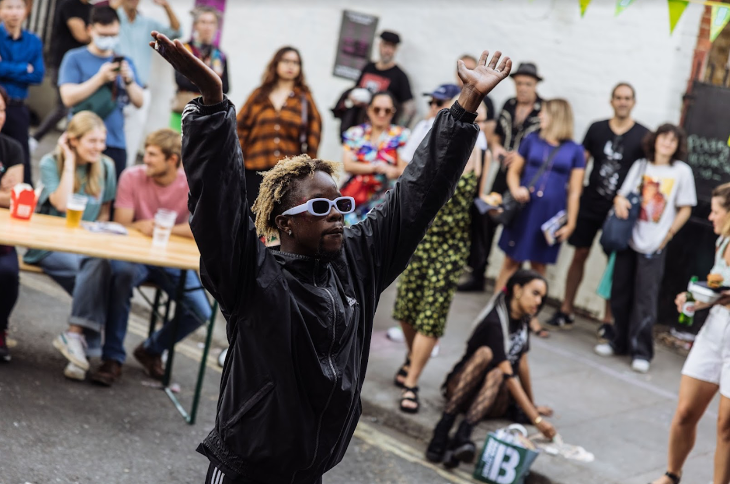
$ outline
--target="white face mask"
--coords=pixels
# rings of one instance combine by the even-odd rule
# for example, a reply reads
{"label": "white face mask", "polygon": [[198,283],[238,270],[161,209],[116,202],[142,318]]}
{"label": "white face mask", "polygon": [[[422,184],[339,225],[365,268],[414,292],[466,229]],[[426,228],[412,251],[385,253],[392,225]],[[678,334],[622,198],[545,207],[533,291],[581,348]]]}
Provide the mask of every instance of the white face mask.
{"label": "white face mask", "polygon": [[119,36],[109,36],[93,35],[93,41],[97,48],[102,51],[106,51],[115,49],[119,43]]}

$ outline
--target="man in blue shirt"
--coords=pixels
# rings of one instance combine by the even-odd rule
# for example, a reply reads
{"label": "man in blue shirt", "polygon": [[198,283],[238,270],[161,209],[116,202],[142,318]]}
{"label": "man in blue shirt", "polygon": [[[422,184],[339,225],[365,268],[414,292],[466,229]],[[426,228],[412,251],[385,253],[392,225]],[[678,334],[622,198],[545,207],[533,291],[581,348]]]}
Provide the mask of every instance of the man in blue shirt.
{"label": "man in blue shirt", "polygon": [[132,59],[136,69],[138,82],[144,89],[144,102],[142,108],[137,108],[132,105],[128,105],[124,108],[125,126],[125,133],[127,145],[127,166],[134,166],[141,145],[152,96],[149,87],[149,80],[153,50],[149,48],[148,39],[151,31],[157,31],[172,39],[181,37],[180,23],[174,13],[167,0],[154,0],[154,3],[162,7],[165,11],[169,21],[169,27],[153,18],[143,15],[137,10],[140,0],[110,0],[109,5],[117,10],[121,25],[118,53]]}
{"label": "man in blue shirt", "polygon": [[37,36],[22,28],[28,9],[27,0],[0,0],[0,56],[0,85],[6,89],[9,99],[6,108],[6,122],[2,129],[2,133],[18,141],[23,149],[24,182],[31,183],[30,157],[28,139],[30,116],[25,102],[28,96],[28,86],[42,83],[45,70],[43,62],[42,43]]}
{"label": "man in blue shirt", "polygon": [[124,127],[123,107],[129,102],[138,107],[143,106],[143,90],[137,82],[137,77],[133,62],[127,58],[117,55],[116,49],[119,43],[120,21],[115,10],[107,6],[97,6],[92,9],[89,30],[92,41],[88,46],[71,50],[65,55],[60,67],[58,83],[63,103],[72,110],[92,110],[101,116],[107,128],[106,149],[105,154],[114,160],[117,178],[126,166],[126,145]]}

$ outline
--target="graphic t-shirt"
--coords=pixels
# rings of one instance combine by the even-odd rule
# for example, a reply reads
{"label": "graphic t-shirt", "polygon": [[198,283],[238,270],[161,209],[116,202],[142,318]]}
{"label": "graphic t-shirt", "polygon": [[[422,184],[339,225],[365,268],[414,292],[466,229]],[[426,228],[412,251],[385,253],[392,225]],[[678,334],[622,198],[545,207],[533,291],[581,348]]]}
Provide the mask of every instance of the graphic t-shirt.
{"label": "graphic t-shirt", "polygon": [[412,99],[413,97],[408,77],[397,65],[385,70],[378,70],[374,63],[369,63],[364,67],[356,84],[357,87],[367,89],[373,94],[380,91],[390,91],[396,99],[401,104]]}
{"label": "graphic t-shirt", "polygon": [[693,173],[689,165],[681,161],[675,161],[669,165],[657,165],[639,160],[631,167],[624,183],[618,193],[623,196],[627,196],[638,188],[642,205],[639,217],[633,230],[632,238],[629,243],[630,247],[637,252],[644,254],[652,254],[656,252],[669,231],[679,208],[687,206],[694,207],[697,203],[695,184]]}
{"label": "graphic t-shirt", "polygon": [[585,136],[583,146],[591,155],[593,162],[588,184],[583,191],[581,202],[581,209],[586,213],[594,215],[598,219],[604,219],[610,210],[617,192],[627,175],[629,170],[635,161],[644,157],[642,146],[642,139],[649,130],[637,122],[626,132],[618,136],[611,130],[608,119],[591,124]]}
{"label": "graphic t-shirt", "polygon": [[189,214],[187,202],[189,190],[186,177],[182,169],[178,169],[176,181],[167,186],[162,186],[155,182],[153,178],[148,176],[144,165],[137,165],[123,170],[119,180],[115,204],[116,208],[130,209],[134,210],[134,221],[153,219],[158,209],[174,210],[177,214],[176,224],[181,224],[187,222],[189,218]]}

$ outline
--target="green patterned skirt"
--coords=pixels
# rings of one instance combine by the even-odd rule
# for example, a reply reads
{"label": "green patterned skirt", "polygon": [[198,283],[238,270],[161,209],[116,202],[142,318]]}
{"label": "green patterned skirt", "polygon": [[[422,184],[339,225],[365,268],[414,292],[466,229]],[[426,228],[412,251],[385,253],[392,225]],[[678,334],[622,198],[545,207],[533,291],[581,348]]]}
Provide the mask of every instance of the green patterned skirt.
{"label": "green patterned skirt", "polygon": [[473,171],[462,176],[452,197],[437,215],[432,225],[416,250],[412,259],[397,283],[397,296],[392,318],[412,325],[417,332],[424,335],[438,338],[443,335],[450,306],[461,274],[470,250],[470,208],[476,192],[477,178]]}

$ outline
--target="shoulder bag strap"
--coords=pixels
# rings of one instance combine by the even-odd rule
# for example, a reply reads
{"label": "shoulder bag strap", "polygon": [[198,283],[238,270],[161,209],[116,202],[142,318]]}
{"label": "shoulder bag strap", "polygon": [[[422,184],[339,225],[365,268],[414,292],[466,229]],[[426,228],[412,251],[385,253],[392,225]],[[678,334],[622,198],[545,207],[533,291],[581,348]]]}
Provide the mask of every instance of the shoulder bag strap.
{"label": "shoulder bag strap", "polygon": [[303,93],[301,99],[301,117],[300,140],[301,151],[304,155],[308,150],[307,136],[308,120],[308,103],[306,93]]}
{"label": "shoulder bag strap", "polygon": [[545,160],[538,171],[534,176],[526,188],[530,189],[534,187],[537,182],[544,173],[553,160],[560,148],[562,147],[563,143],[561,142],[558,146],[554,148],[549,155]]}

